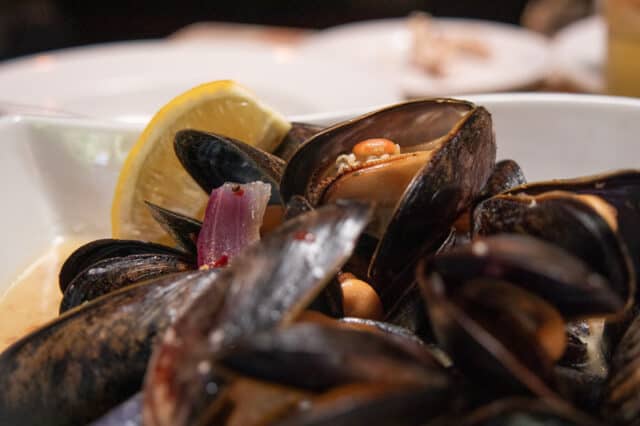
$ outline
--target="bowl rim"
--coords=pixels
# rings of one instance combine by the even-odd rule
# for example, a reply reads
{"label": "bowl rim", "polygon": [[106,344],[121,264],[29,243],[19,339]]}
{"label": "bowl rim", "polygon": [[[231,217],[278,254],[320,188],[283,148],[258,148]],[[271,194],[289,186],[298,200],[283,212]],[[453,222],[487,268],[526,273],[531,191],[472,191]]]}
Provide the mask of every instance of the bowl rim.
{"label": "bowl rim", "polygon": [[[640,98],[636,98],[594,94],[582,94],[547,92],[513,92],[509,93],[473,94],[451,97],[455,99],[467,100],[479,105],[489,103],[493,105],[518,104],[538,105],[547,104],[566,105],[619,106],[636,108],[640,109]],[[364,109],[363,108],[321,113],[310,114],[288,117],[292,121],[328,122],[337,118],[355,117],[382,108],[389,105],[378,105]]]}
{"label": "bowl rim", "polygon": [[[624,107],[628,107],[640,110],[640,98],[590,94],[519,92],[515,93],[477,94],[458,96],[452,98],[466,100],[481,105],[485,104],[498,105],[560,105]],[[30,114],[8,114],[0,117],[0,125],[5,125],[9,123],[24,123],[30,125],[60,125],[91,130],[97,130],[131,132],[141,132],[145,127],[140,123],[134,123],[95,118]],[[292,122],[305,122],[318,124],[325,123],[335,123],[386,107],[393,103],[381,105],[375,105],[370,107],[300,115],[293,115],[286,117]],[[436,99],[431,96],[423,99]]]}

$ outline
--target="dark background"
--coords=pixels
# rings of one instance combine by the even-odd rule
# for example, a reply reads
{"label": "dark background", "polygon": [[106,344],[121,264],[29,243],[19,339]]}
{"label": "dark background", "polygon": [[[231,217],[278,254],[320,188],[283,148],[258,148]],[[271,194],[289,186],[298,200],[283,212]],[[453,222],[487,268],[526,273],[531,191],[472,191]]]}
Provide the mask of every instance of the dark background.
{"label": "dark background", "polygon": [[517,24],[527,0],[319,0],[315,1],[295,0],[249,0],[207,1],[187,0],[177,1],[155,0],[84,0],[0,0],[0,60],[44,50],[94,43],[120,40],[163,37],[190,23],[202,21],[223,21],[314,28],[322,28],[358,20],[404,16],[413,10],[423,10],[438,16],[466,17],[487,19]]}

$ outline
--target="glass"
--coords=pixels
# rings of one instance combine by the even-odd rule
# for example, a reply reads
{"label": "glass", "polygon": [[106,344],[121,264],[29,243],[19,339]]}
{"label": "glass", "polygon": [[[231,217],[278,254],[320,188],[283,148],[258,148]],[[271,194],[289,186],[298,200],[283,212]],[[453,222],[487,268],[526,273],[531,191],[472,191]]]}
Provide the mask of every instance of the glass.
{"label": "glass", "polygon": [[606,71],[607,90],[608,94],[640,97],[640,0],[606,0],[604,6],[608,29],[607,58]]}

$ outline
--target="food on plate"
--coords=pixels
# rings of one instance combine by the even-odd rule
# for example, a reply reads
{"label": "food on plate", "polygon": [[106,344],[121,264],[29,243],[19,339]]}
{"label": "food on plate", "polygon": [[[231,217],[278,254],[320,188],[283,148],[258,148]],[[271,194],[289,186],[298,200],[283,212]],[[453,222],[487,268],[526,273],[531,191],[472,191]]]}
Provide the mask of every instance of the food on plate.
{"label": "food on plate", "polygon": [[[0,355],[0,424],[131,424],[160,425],[223,424],[230,425],[367,424],[447,425],[534,424],[589,425],[635,424],[640,420],[639,383],[633,372],[639,363],[636,282],[640,267],[640,171],[628,170],[572,179],[526,183],[524,172],[514,160],[496,161],[496,144],[490,110],[466,101],[450,99],[422,99],[392,105],[323,129],[303,123],[285,124],[277,146],[248,143],[229,135],[194,129],[175,129],[150,143],[171,143],[173,160],[205,200],[188,215],[174,202],[142,201],[156,224],[152,238],[96,240],[85,245],[69,256],[60,273],[62,316],[17,342]],[[175,190],[171,172],[159,177]]]}
{"label": "food on plate", "polygon": [[444,33],[438,29],[437,25],[428,13],[420,12],[413,12],[408,19],[408,25],[411,41],[409,55],[410,63],[433,77],[445,77],[448,73],[448,69],[451,63],[463,58],[469,58],[481,61],[487,60],[491,55],[489,48],[482,42],[471,37]]}

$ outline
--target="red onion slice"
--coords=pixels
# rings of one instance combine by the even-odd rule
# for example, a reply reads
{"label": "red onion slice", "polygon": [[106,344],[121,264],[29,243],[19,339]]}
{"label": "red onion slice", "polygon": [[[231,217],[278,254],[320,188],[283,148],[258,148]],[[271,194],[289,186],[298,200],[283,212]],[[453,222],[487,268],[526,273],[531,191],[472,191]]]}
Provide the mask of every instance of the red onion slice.
{"label": "red onion slice", "polygon": [[260,239],[260,229],[265,211],[271,194],[271,185],[263,182],[253,182],[246,184],[226,183],[212,191],[205,213],[203,224],[197,240],[197,248],[198,266],[223,267],[230,263],[242,250]]}

